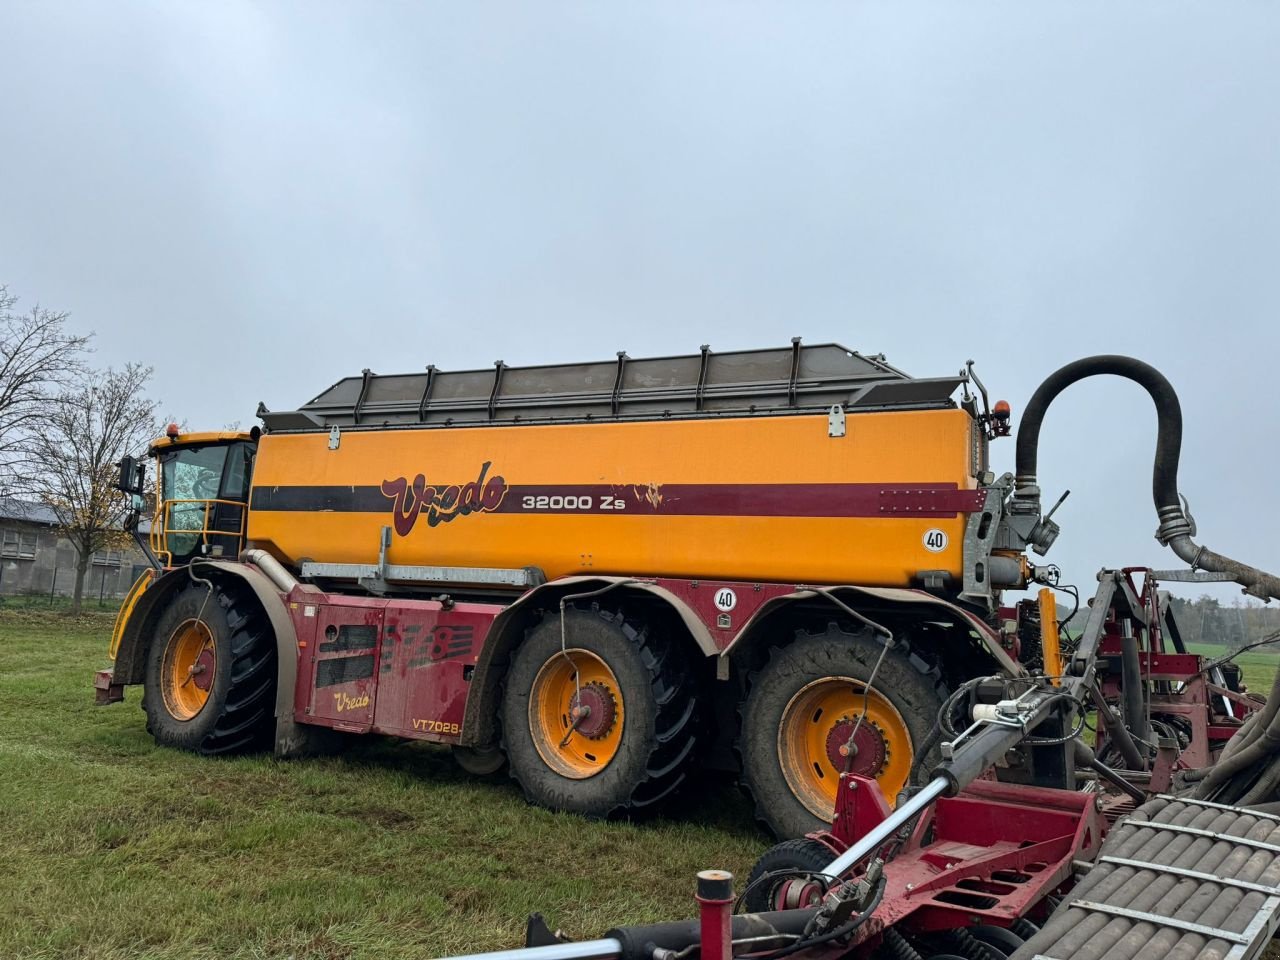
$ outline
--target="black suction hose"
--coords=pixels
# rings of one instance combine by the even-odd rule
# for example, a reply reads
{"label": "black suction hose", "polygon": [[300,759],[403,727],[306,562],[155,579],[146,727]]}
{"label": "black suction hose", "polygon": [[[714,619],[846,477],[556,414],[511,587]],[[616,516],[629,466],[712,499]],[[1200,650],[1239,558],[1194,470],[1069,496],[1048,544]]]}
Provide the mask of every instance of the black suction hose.
{"label": "black suction hose", "polygon": [[1013,510],[1025,512],[1033,506],[1038,513],[1040,493],[1037,483],[1038,442],[1043,418],[1052,400],[1068,386],[1087,377],[1104,374],[1119,376],[1140,384],[1151,396],[1158,415],[1158,431],[1152,481],[1153,498],[1159,520],[1156,537],[1193,568],[1228,574],[1250,594],[1263,599],[1280,599],[1280,578],[1217,553],[1195,543],[1193,539],[1194,529],[1183,508],[1177,484],[1182,434],[1182,415],[1177,395],[1169,381],[1156,369],[1139,360],[1117,355],[1101,355],[1082,359],[1066,365],[1048,377],[1035,391],[1021,420],[1016,441],[1016,485]]}
{"label": "black suction hose", "polygon": [[1158,513],[1166,507],[1176,508],[1179,516],[1183,514],[1177,488],[1177,480],[1182,434],[1182,415],[1177,395],[1169,381],[1155,368],[1137,359],[1116,355],[1101,355],[1081,359],[1068,364],[1052,374],[1037,388],[1021,418],[1016,440],[1016,481],[1019,494],[1033,490],[1036,497],[1038,443],[1043,418],[1050,404],[1067,387],[1086,377],[1109,374],[1132,380],[1145,388],[1155,404],[1158,417],[1157,445],[1153,474],[1153,496]]}

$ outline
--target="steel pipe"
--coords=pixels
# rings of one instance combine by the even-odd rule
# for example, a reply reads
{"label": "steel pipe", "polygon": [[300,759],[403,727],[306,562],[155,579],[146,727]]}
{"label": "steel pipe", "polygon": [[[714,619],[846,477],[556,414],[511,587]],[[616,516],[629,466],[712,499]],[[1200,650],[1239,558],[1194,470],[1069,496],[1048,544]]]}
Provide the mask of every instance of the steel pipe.
{"label": "steel pipe", "polygon": [[440,960],[616,960],[622,956],[622,943],[613,937],[594,940],[537,947],[516,948],[477,954],[459,955],[442,958]]}
{"label": "steel pipe", "polygon": [[258,567],[273,583],[281,592],[288,593],[299,585],[299,581],[272,555],[261,549],[252,549],[241,552],[240,558]]}
{"label": "steel pipe", "polygon": [[825,867],[821,872],[829,877],[839,877],[864,858],[879,848],[904,824],[938,798],[947,792],[950,782],[945,776],[937,776],[908,801],[898,806],[888,818],[857,841],[851,847]]}

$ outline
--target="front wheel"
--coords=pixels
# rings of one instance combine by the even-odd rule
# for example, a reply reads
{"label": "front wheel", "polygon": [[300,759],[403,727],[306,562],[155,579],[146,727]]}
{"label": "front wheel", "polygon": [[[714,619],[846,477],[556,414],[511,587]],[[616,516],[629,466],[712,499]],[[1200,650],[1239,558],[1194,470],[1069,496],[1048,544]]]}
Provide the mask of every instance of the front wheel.
{"label": "front wheel", "polygon": [[559,612],[550,612],[529,633],[515,653],[507,676],[501,711],[505,746],[511,774],[532,803],[600,818],[644,811],[668,799],[684,781],[696,748],[698,701],[696,681],[676,640],[650,632],[641,622],[595,607],[565,610],[563,632]]}
{"label": "front wheel", "polygon": [[149,648],[144,685],[143,707],[147,715],[147,728],[158,744],[211,755],[242,752],[268,743],[273,730],[276,683],[276,648],[271,628],[261,608],[245,595],[193,584],[174,595],[161,615]]}
{"label": "front wheel", "polygon": [[741,742],[744,784],[757,802],[757,815],[782,839],[828,829],[833,819],[839,776],[845,769],[876,780],[890,806],[908,783],[916,747],[927,739],[946,695],[937,671],[911,652],[903,640],[885,652],[873,681],[872,673],[884,647],[872,630],[850,631],[833,624],[820,634],[800,633],[793,643],[774,652],[766,666],[754,677],[743,712]]}

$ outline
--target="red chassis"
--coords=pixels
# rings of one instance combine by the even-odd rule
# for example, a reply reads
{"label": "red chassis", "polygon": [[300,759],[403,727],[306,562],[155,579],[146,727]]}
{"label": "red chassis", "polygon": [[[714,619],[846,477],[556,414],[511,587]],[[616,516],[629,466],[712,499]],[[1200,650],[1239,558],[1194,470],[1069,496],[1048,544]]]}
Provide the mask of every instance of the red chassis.
{"label": "red chassis", "polygon": [[[464,729],[473,676],[485,669],[485,649],[512,603],[388,598],[324,592],[307,584],[277,594],[293,635],[284,642],[296,643],[296,677],[292,693],[292,721],[352,733],[372,733],[450,744],[465,742]],[[590,578],[594,582],[639,585],[663,597],[681,613],[703,653],[712,656],[728,651],[778,605],[814,594],[815,588],[792,584],[656,579]],[[1007,659],[996,634],[973,614],[922,591],[847,587],[828,588],[898,604],[920,604],[940,608],[939,614],[959,621],[981,636],[996,657]],[[124,695],[108,670],[97,677],[99,703],[114,702]],[[544,588],[557,588],[545,601],[550,608],[584,584],[582,580],[547,583]],[[518,601],[539,602],[536,593]],[[733,598],[727,609],[722,597],[727,593]]]}

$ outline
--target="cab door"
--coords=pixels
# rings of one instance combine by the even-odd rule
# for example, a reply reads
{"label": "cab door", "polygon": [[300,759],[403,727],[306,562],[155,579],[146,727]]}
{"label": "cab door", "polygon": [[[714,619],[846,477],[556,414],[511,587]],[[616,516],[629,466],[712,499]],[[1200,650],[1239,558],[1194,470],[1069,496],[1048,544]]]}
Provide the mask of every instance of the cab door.
{"label": "cab door", "polygon": [[311,695],[307,708],[308,720],[349,732],[368,732],[372,725],[377,691],[378,660],[381,652],[385,601],[364,601],[356,605],[318,605],[315,638],[310,648]]}

